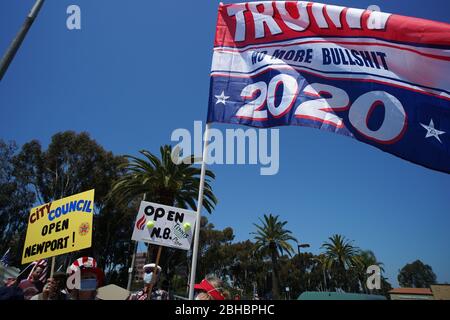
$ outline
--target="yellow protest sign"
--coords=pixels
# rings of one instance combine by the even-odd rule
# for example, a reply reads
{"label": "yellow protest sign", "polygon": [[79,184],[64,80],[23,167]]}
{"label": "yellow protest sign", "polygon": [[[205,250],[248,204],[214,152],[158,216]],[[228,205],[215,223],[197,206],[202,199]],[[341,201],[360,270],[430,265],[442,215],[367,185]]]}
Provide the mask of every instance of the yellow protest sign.
{"label": "yellow protest sign", "polygon": [[29,217],[25,242],[22,258],[22,264],[86,248],[91,247],[93,220],[94,198],[94,189],[88,191],[48,203],[31,209]]}

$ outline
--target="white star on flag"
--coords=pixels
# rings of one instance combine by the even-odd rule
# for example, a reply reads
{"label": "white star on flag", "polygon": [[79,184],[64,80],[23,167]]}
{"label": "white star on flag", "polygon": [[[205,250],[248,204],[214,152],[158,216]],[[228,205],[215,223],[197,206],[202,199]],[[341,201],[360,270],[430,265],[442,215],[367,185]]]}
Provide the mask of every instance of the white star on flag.
{"label": "white star on flag", "polygon": [[217,100],[215,104],[217,104],[221,103],[225,105],[226,105],[226,101],[229,97],[230,96],[225,96],[224,91],[221,91],[223,92],[219,95],[215,95],[215,96]]}
{"label": "white star on flag", "polygon": [[428,126],[421,123],[420,123],[422,127],[426,129],[427,131],[425,138],[434,137],[441,143],[442,143],[441,139],[440,139],[439,135],[446,133],[446,132],[435,129],[434,123],[432,119],[431,118],[430,123]]}

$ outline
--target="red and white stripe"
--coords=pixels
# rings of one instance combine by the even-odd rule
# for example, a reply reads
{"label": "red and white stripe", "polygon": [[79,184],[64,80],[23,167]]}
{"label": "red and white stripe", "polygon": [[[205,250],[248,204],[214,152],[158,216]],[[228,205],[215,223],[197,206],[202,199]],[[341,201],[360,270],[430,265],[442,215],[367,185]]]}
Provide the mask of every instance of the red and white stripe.
{"label": "red and white stripe", "polygon": [[39,267],[43,268],[43,271],[39,279],[41,282],[45,283],[47,279],[48,268],[48,264],[47,259],[40,259],[42,260],[35,261],[31,263],[33,266],[27,278],[27,280],[31,280],[32,279],[32,275],[36,268]]}
{"label": "red and white stripe", "polygon": [[91,268],[95,268],[97,267],[97,263],[95,259],[92,257],[91,257],[84,256],[79,258],[72,263],[70,267],[70,270],[72,270],[72,272],[76,272],[80,267]]}

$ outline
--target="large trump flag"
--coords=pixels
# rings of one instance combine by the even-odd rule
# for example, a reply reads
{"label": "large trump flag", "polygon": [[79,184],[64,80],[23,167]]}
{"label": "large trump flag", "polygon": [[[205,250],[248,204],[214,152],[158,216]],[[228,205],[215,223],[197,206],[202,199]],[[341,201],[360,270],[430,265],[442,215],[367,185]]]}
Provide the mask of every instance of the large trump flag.
{"label": "large trump flag", "polygon": [[368,10],[356,9],[310,2],[293,2],[255,2],[220,5],[218,15],[211,75],[208,122],[232,123],[258,127],[270,127],[288,125],[307,126],[346,135],[412,162],[450,174],[450,24]]}

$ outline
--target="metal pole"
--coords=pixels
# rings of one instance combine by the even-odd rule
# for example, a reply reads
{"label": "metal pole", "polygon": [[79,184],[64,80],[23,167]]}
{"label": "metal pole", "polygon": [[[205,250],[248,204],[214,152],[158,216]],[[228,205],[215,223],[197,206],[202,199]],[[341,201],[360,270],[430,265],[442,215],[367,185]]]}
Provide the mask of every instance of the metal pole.
{"label": "metal pole", "polygon": [[[188,276],[186,290],[186,295],[189,296],[189,292],[190,288],[189,284],[190,282],[191,272],[189,264],[187,264],[188,272]],[[191,252],[191,257],[190,257],[192,260],[192,254]],[[189,256],[189,251],[188,254]]]}
{"label": "metal pole", "polygon": [[[128,271],[129,274],[127,286],[127,290],[130,291],[131,287],[132,280],[134,267],[135,263],[135,259],[138,247],[138,241],[136,241],[132,257],[131,265]],[[143,201],[145,201],[146,197],[146,193],[144,193],[142,202]]]}
{"label": "metal pole", "polygon": [[153,276],[152,280],[148,289],[147,298],[147,300],[151,300],[151,296],[153,288],[157,281],[159,275],[158,270],[159,263],[160,257],[162,250],[162,246],[159,246],[156,259],[155,266],[153,270]]}
{"label": "metal pole", "polygon": [[138,246],[138,242],[136,240],[132,257],[131,265],[128,271],[129,274],[127,286],[127,290],[130,291],[132,282],[133,271],[135,263],[135,259]]}
{"label": "metal pole", "polygon": [[53,278],[54,271],[55,265],[55,256],[53,256],[52,259],[51,263],[51,267],[50,278]]}
{"label": "metal pole", "polygon": [[1,81],[9,66],[14,57],[17,52],[27,33],[33,23],[39,12],[45,0],[36,0],[36,1],[30,12],[26,18],[21,28],[7,50],[0,62],[0,81]]}
{"label": "metal pole", "polygon": [[201,216],[201,212],[203,201],[204,186],[205,176],[206,164],[205,160],[207,155],[207,147],[208,143],[209,135],[210,124],[207,122],[204,135],[203,154],[202,156],[201,171],[198,200],[197,207],[197,213],[195,230],[194,247],[193,245],[192,263],[191,272],[189,286],[189,300],[194,300],[194,288],[196,272],[199,240],[200,228]]}

